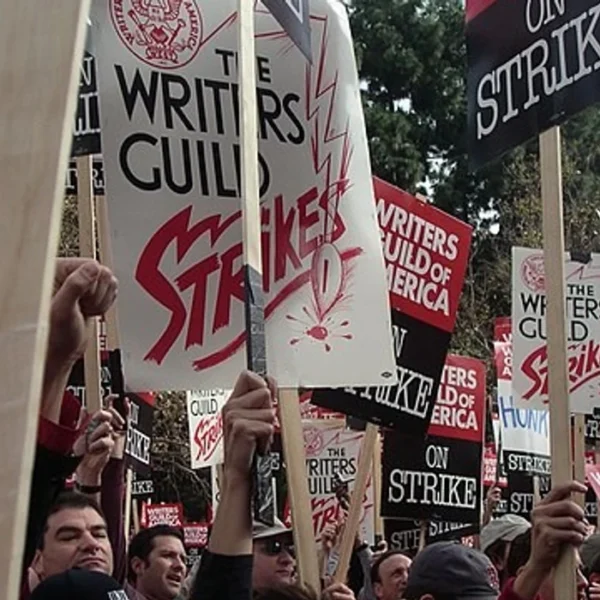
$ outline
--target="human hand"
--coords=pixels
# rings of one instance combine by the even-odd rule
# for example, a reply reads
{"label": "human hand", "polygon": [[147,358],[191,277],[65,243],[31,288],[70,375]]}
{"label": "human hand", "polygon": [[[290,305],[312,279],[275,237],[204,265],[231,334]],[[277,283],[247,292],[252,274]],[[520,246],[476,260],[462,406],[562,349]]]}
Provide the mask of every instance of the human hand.
{"label": "human hand", "polygon": [[355,600],[355,596],[353,592],[349,587],[342,583],[335,583],[328,586],[324,591],[322,596],[322,600]]}
{"label": "human hand", "polygon": [[531,511],[532,531],[532,540],[530,560],[531,565],[541,571],[549,572],[557,563],[564,545],[569,544],[577,546],[582,544],[587,534],[587,526],[584,511],[577,503],[570,499],[571,493],[586,493],[586,486],[578,482],[574,481],[553,488],[537,506]]}
{"label": "human hand", "polygon": [[67,362],[73,363],[83,355],[87,339],[86,331],[89,318],[104,314],[113,303],[116,297],[118,284],[111,271],[94,260],[82,258],[61,258],[57,260],[54,280],[54,284],[50,315],[50,330],[48,346],[48,360],[62,363]]}
{"label": "human hand", "polygon": [[381,556],[387,552],[389,548],[388,545],[387,541],[383,538],[377,545],[372,557],[372,562],[374,562]]}
{"label": "human hand", "polygon": [[335,547],[338,537],[340,529],[339,523],[329,522],[322,531],[321,536],[321,545],[323,550],[328,554],[334,546]]}
{"label": "human hand", "polygon": [[106,410],[109,410],[113,416],[112,423],[114,431],[114,445],[111,453],[111,457],[119,460],[123,460],[127,436],[127,425],[129,421],[131,410],[130,402],[128,398],[124,398],[123,403],[123,408],[122,415],[115,407],[115,403],[119,399],[117,395],[109,395],[105,400]]}
{"label": "human hand", "polygon": [[592,583],[589,585],[588,592],[588,599],[591,600],[600,600],[600,583]]}
{"label": "human hand", "polygon": [[275,411],[273,407],[273,399],[276,395],[276,385],[273,379],[268,382],[252,372],[245,371],[239,376],[232,393],[223,410],[224,440],[224,474],[226,478],[238,478],[249,482],[249,478],[253,456],[255,451],[262,453],[268,449],[274,432]]}
{"label": "human hand", "polygon": [[532,534],[530,557],[523,570],[516,578],[513,589],[515,593],[524,600],[529,600],[535,598],[542,583],[557,563],[565,545],[581,546],[587,534],[587,527],[583,509],[569,497],[574,493],[586,493],[586,486],[576,481],[572,481],[562,485],[555,486],[531,512]]}
{"label": "human hand", "polygon": [[85,431],[74,444],[73,451],[76,456],[83,456],[76,470],[78,484],[94,487],[100,485],[102,473],[111,456],[115,442],[115,429],[112,423],[119,423],[118,418],[122,423],[122,419],[113,408],[102,410],[94,414]]}

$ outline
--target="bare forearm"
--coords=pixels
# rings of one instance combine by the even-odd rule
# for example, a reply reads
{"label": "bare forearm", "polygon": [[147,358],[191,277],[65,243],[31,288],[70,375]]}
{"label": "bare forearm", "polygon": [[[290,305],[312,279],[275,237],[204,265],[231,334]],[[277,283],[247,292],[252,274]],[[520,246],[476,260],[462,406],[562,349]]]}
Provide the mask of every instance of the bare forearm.
{"label": "bare forearm", "polygon": [[49,356],[44,373],[40,413],[42,417],[54,423],[59,423],[63,396],[66,389],[73,365],[72,361],[53,361]]}
{"label": "bare forearm", "polygon": [[523,569],[514,582],[513,587],[513,591],[523,600],[534,600],[537,596],[539,590],[547,574],[538,569],[527,564]]}
{"label": "bare forearm", "polygon": [[252,526],[250,502],[250,482],[248,476],[238,476],[234,474],[225,472],[221,498],[212,531],[208,549],[213,553],[226,556],[252,555]]}

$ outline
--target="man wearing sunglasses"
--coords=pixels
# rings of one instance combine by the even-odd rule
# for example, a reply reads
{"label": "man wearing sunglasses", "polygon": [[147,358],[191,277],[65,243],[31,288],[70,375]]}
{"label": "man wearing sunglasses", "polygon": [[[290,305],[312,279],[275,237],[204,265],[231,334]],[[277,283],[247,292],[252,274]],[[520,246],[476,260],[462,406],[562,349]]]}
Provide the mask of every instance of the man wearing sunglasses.
{"label": "man wearing sunglasses", "polygon": [[255,523],[253,529],[253,590],[257,591],[269,589],[279,585],[293,583],[295,578],[295,563],[293,547],[293,538],[292,531],[283,524],[280,520],[276,519],[274,526],[268,527],[259,523]]}

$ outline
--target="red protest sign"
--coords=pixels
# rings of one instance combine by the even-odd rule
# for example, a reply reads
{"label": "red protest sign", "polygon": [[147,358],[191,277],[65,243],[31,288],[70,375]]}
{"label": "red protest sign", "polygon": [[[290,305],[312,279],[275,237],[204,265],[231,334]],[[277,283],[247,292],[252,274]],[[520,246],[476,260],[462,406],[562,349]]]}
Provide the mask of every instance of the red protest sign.
{"label": "red protest sign", "polygon": [[183,507],[181,503],[174,503],[170,504],[144,504],[142,511],[142,518],[140,522],[141,526],[149,528],[158,525],[168,525],[174,527],[182,527],[183,523]]}
{"label": "red protest sign", "polygon": [[487,487],[491,487],[496,485],[497,469],[497,455],[494,444],[486,444],[483,457],[483,485]]}
{"label": "red protest sign", "polygon": [[453,332],[467,264],[472,233],[470,226],[378,178],[374,178],[374,187],[391,303],[394,308],[415,318],[445,331]]}
{"label": "red protest sign", "polygon": [[482,361],[467,357],[448,355],[443,372],[437,399],[428,433],[429,435],[477,442],[481,443],[484,435],[485,421],[485,366]]}
{"label": "red protest sign", "polygon": [[184,546],[187,548],[203,548],[207,546],[208,540],[208,533],[209,527],[208,523],[187,523],[183,526],[184,540]]}

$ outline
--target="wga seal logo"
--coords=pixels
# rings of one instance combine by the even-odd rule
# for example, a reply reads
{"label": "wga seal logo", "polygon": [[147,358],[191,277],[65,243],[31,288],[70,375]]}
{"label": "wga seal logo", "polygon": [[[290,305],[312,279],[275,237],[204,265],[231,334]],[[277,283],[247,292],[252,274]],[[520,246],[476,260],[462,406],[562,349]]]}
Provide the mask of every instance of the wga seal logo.
{"label": "wga seal logo", "polygon": [[544,260],[543,255],[533,255],[526,258],[521,267],[521,274],[523,282],[533,293],[538,293],[544,291],[545,287],[545,279]]}
{"label": "wga seal logo", "polygon": [[182,67],[192,61],[198,52],[202,36],[201,14],[195,0],[110,0],[110,9],[112,21],[119,38],[139,59],[152,66],[167,69],[176,69]]}

